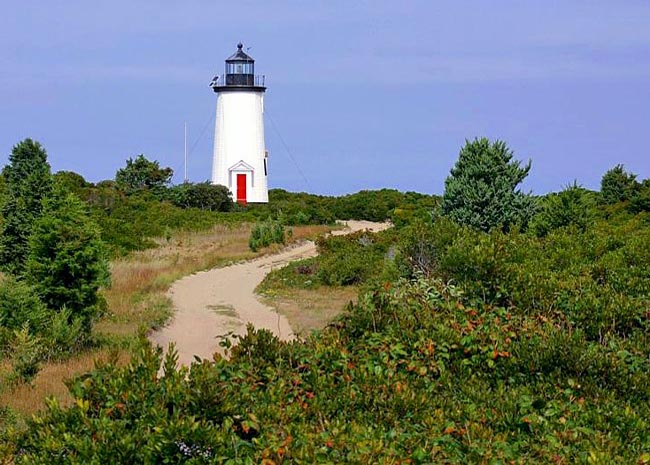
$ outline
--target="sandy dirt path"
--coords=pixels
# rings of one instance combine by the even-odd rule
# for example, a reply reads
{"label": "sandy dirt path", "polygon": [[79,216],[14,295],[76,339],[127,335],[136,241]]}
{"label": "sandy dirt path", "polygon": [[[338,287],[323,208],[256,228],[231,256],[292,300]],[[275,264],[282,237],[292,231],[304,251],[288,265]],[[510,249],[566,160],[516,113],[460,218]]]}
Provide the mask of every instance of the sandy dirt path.
{"label": "sandy dirt path", "polygon": [[[315,243],[308,241],[297,246],[288,248],[277,254],[266,256],[250,261],[197,273],[182,278],[173,284],[167,294],[172,300],[175,311],[173,318],[167,326],[151,334],[149,340],[166,350],[171,342],[175,343],[179,358],[178,364],[188,366],[196,356],[210,360],[215,352],[223,353],[223,349],[219,346],[219,337],[231,333],[242,335],[246,333],[246,324],[251,323],[257,329],[268,329],[284,340],[292,340],[295,336],[285,316],[276,313],[274,309],[260,302],[255,293],[255,289],[269,272],[292,261],[315,256],[317,253]],[[334,232],[334,234],[344,234],[365,229],[376,231],[387,229],[387,224],[362,221],[348,221],[346,229]]]}

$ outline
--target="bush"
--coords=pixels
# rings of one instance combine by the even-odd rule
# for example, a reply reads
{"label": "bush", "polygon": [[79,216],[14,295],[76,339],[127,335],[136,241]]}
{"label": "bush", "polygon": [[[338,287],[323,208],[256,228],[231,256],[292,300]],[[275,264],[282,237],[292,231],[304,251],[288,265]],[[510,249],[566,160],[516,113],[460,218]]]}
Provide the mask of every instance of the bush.
{"label": "bush", "polygon": [[317,244],[319,253],[317,277],[321,283],[333,286],[351,285],[363,283],[380,276],[384,269],[384,265],[395,238],[391,232],[374,233],[360,231],[352,234],[340,236],[332,236],[318,239]]}
{"label": "bush", "polygon": [[[5,356],[11,356],[14,361],[16,380],[29,381],[36,372],[39,362],[44,359],[62,358],[78,350],[86,344],[88,338],[82,318],[73,315],[65,308],[58,312],[47,309],[38,297],[34,288],[23,281],[17,281],[11,277],[0,278],[0,360]],[[28,335],[23,334],[27,330]]]}
{"label": "bush", "polygon": [[[333,324],[301,341],[283,342],[269,332],[249,328],[227,360],[215,355],[214,362],[196,361],[190,369],[177,369],[173,348],[163,362],[160,351],[144,344],[126,367],[114,360],[72,381],[69,386],[75,401],[65,408],[54,401],[22,429],[0,433],[8,463],[222,463],[479,463],[489,461],[496,463],[647,463],[650,432],[650,314],[650,213],[630,214],[625,204],[611,205],[582,226],[579,214],[560,215],[564,199],[571,208],[581,205],[581,192],[573,191],[551,206],[543,235],[494,228],[488,233],[441,217],[406,220],[401,228],[372,234],[366,232],[318,240],[320,257],[293,264],[281,273],[292,273],[290,285],[307,287],[313,277],[335,284],[365,282],[359,298]],[[32,377],[34,357],[25,349],[18,371]],[[383,280],[394,267],[392,256],[407,278]],[[263,216],[265,211],[251,209],[242,214]]]}
{"label": "bush", "polygon": [[272,220],[268,220],[261,223],[256,223],[253,228],[249,240],[249,246],[252,251],[257,251],[274,243],[281,244],[285,244],[285,229],[281,222]]}
{"label": "bush", "polygon": [[68,308],[64,308],[57,312],[52,312],[47,326],[40,336],[42,343],[45,357],[49,359],[57,359],[62,358],[78,351],[85,347],[89,341],[89,335],[87,332],[84,317],[75,316]]}
{"label": "bush", "polygon": [[401,232],[399,242],[399,253],[396,258],[398,268],[404,277],[413,278],[420,275],[430,277],[438,267],[439,251],[436,245],[435,234],[434,229],[431,222],[419,221],[415,221],[408,227],[404,228]]}
{"label": "bush", "polygon": [[40,363],[42,356],[42,347],[38,338],[34,336],[30,333],[29,329],[26,325],[23,329],[15,331],[15,335],[12,347],[12,379],[18,382],[30,382],[37,374],[40,368]]}
{"label": "bush", "polygon": [[169,197],[174,205],[184,208],[197,208],[201,210],[214,211],[231,211],[233,204],[231,194],[227,187],[219,185],[214,185],[207,181],[203,183],[185,183],[174,187],[170,189]]}
{"label": "bush", "polygon": [[487,457],[496,462],[547,463],[550,456],[555,462],[580,463],[591,457],[606,463],[635,463],[644,457],[649,434],[650,366],[640,339],[613,339],[604,344],[590,341],[579,331],[566,331],[561,320],[513,313],[508,309],[481,303],[469,306],[458,289],[431,278],[371,287],[335,324],[301,342],[284,343],[266,331],[249,329],[233,350],[232,359],[193,363],[191,370],[176,370],[173,349],[163,362],[160,351],[144,346],[125,368],[112,361],[73,381],[69,387],[76,401],[67,409],[52,401],[45,412],[8,438],[14,449],[14,463],[57,463],[62,450],[82,463],[218,463],[396,463],[406,459],[414,463],[479,463]]}

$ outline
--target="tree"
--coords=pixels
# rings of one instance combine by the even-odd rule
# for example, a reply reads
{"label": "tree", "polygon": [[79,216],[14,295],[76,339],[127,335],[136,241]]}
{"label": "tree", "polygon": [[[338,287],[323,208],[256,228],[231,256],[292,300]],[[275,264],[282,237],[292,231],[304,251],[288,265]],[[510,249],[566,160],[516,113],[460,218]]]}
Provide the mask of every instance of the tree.
{"label": "tree", "polygon": [[119,169],[116,174],[115,180],[118,187],[130,194],[146,190],[159,191],[167,187],[170,182],[173,175],[173,171],[170,167],[165,168],[161,168],[158,161],[149,161],[142,153],[135,159],[129,158],[126,163],[126,167]]}
{"label": "tree", "polygon": [[13,277],[8,276],[6,277],[0,277],[0,327],[8,328],[14,330],[18,330],[28,325],[30,332],[37,333],[43,330],[47,324],[48,310],[38,297],[33,287],[22,281],[17,280]]}
{"label": "tree", "polygon": [[52,175],[54,183],[64,187],[68,191],[83,198],[84,189],[85,190],[94,186],[85,180],[82,175],[79,174],[72,171],[59,171]]}
{"label": "tree", "polygon": [[644,179],[639,185],[638,189],[631,199],[629,209],[634,213],[646,212],[650,212],[650,179]]}
{"label": "tree", "polygon": [[442,213],[457,222],[484,231],[488,231],[498,226],[508,229],[513,223],[525,226],[534,211],[534,202],[531,196],[520,191],[516,188],[528,175],[531,165],[530,161],[522,167],[521,162],[513,159],[513,153],[504,142],[498,140],[492,143],[486,138],[478,138],[473,141],[466,141],[465,146],[461,149],[458,160],[445,181],[445,189],[441,207]]}
{"label": "tree", "polygon": [[197,208],[202,210],[215,211],[231,211],[233,204],[232,198],[228,188],[221,185],[214,185],[207,181],[202,183],[184,183],[172,188],[171,197],[171,201],[176,205],[183,208]]}
{"label": "tree", "polygon": [[43,301],[50,309],[59,310],[67,308],[73,318],[82,318],[86,332],[90,331],[92,321],[103,303],[98,291],[109,284],[109,273],[107,249],[100,237],[100,231],[89,215],[83,202],[74,195],[58,188],[53,196],[45,201],[43,214],[36,222],[29,241],[30,251],[26,264],[26,278],[34,287]]}
{"label": "tree", "polygon": [[9,160],[9,164],[4,167],[2,174],[5,184],[5,197],[2,207],[2,215],[4,219],[0,231],[0,267],[4,270],[14,274],[19,274],[23,271],[26,258],[28,254],[28,239],[31,233],[34,222],[40,217],[42,210],[42,202],[52,191],[52,180],[46,152],[39,143],[30,139],[26,139],[13,147]]}
{"label": "tree", "polygon": [[539,236],[543,236],[547,234],[551,231],[563,227],[574,226],[583,233],[593,223],[594,219],[595,208],[594,193],[588,191],[579,185],[575,182],[568,186],[560,192],[550,194],[541,200],[540,212],[531,220],[530,228]]}
{"label": "tree", "polygon": [[631,173],[626,172],[622,164],[618,164],[604,174],[601,180],[601,196],[605,203],[610,204],[616,203],[622,201],[627,201],[631,199],[639,188],[638,184],[636,180],[636,175]]}

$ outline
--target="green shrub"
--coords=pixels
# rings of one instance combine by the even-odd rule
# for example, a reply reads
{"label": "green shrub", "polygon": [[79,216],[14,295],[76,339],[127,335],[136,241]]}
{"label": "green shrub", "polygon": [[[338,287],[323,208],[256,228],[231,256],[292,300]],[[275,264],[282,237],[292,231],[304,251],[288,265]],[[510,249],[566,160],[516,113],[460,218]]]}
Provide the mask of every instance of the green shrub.
{"label": "green shrub", "polygon": [[399,242],[399,252],[396,258],[396,262],[401,275],[406,277],[413,278],[419,275],[427,276],[431,276],[438,267],[439,251],[436,242],[436,233],[431,223],[417,220],[407,227],[401,230]]}
{"label": "green shrub", "polygon": [[195,362],[190,370],[176,370],[174,350],[162,362],[160,350],[143,347],[127,367],[119,367],[114,361],[72,382],[70,388],[76,402],[66,409],[51,401],[47,411],[28,423],[28,427],[7,437],[15,449],[14,463],[61,463],[61,451],[83,463],[265,463],[396,463],[406,458],[414,463],[479,463],[487,457],[496,462],[548,463],[548,458],[569,463],[587,462],[589,457],[608,463],[635,463],[645,456],[650,429],[646,418],[650,413],[650,367],[642,337],[614,338],[605,343],[591,341],[579,331],[565,329],[561,318],[540,319],[538,315],[525,315],[484,303],[468,306],[459,290],[437,279],[421,279],[371,287],[347,313],[326,329],[300,342],[283,343],[269,332],[249,329],[234,349],[230,360]]}
{"label": "green shrub", "polygon": [[201,210],[214,211],[229,211],[233,208],[233,203],[230,192],[227,187],[219,185],[214,185],[207,181],[203,183],[185,183],[172,187],[169,193],[169,197],[174,205],[184,208],[196,208]]}
{"label": "green shrub", "polygon": [[319,251],[317,276],[320,282],[327,285],[336,286],[359,284],[381,275],[390,249],[394,241],[394,237],[389,231],[376,234],[364,231],[360,231],[352,234],[340,236],[332,236],[318,239],[317,246]]}
{"label": "green shrub", "polygon": [[256,223],[253,228],[249,240],[249,246],[252,251],[257,251],[274,243],[281,244],[285,244],[285,229],[281,222],[272,220],[268,220],[261,223]]}
{"label": "green shrub", "polygon": [[52,312],[49,320],[48,325],[42,333],[41,338],[44,351],[44,356],[49,359],[56,359],[65,357],[82,349],[89,343],[89,337],[84,318],[74,315],[68,308],[64,308],[57,312]]}
{"label": "green shrub", "polygon": [[315,257],[290,263],[286,266],[271,272],[260,285],[259,289],[267,292],[284,287],[293,288],[311,289],[321,285],[332,286],[343,286],[363,284],[378,280],[385,282],[390,281],[398,275],[395,265],[395,248],[397,237],[393,231],[388,230],[378,233],[374,233],[367,231],[360,231],[353,234],[328,236],[319,238],[316,242],[319,254]]}
{"label": "green shrub", "polygon": [[40,368],[40,364],[42,357],[42,347],[39,339],[31,334],[27,325],[20,330],[15,330],[15,335],[12,346],[12,377],[14,381],[21,382],[30,382],[37,374]]}
{"label": "green shrub", "polygon": [[246,221],[254,221],[254,217],[248,212],[227,212],[206,211],[195,208],[182,208],[161,200],[146,192],[136,195],[126,196],[109,183],[102,187],[98,186],[89,190],[85,197],[90,205],[92,216],[100,227],[102,238],[110,248],[114,255],[123,255],[133,250],[141,250],[158,246],[154,239],[165,237],[169,232],[178,230],[195,231],[208,229],[216,224],[237,224]]}

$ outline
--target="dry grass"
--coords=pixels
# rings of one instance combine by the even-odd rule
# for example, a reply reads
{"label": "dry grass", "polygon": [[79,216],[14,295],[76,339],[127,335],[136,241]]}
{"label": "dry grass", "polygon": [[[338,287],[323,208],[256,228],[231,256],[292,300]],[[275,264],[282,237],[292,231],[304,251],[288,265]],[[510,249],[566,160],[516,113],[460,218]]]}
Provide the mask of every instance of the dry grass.
{"label": "dry grass", "polygon": [[[53,396],[63,403],[71,401],[64,381],[93,369],[95,359],[106,357],[111,350],[122,347],[119,351],[120,360],[125,361],[129,359],[128,342],[134,340],[140,328],[148,330],[162,325],[173,311],[165,292],[173,282],[184,275],[273,252],[279,249],[277,245],[254,253],[249,250],[248,241],[252,224],[218,225],[209,230],[201,232],[183,232],[175,235],[168,241],[160,239],[158,248],[133,253],[126,257],[114,260],[111,266],[112,286],[104,292],[108,305],[108,312],[95,326],[95,332],[104,343],[104,348],[73,357],[63,362],[45,364],[31,385],[22,385],[12,389],[0,389],[0,406],[7,406],[22,414],[31,414],[43,408],[45,397]],[[293,228],[292,242],[311,239],[330,230],[328,226],[299,226]]]}
{"label": "dry grass", "polygon": [[265,303],[287,317],[290,325],[296,334],[304,337],[314,330],[322,329],[341,313],[349,302],[356,302],[358,291],[357,287],[330,287],[322,286],[315,289],[292,289],[286,288],[279,290],[271,295],[264,295],[262,298]]}
{"label": "dry grass", "polygon": [[[31,384],[21,384],[3,394],[1,405],[8,407],[24,415],[34,414],[43,407],[45,397],[55,397],[63,405],[69,405],[73,400],[66,387],[65,381],[92,369],[97,361],[106,361],[112,356],[111,349],[102,349],[82,354],[63,362],[45,364],[39,374]],[[126,350],[116,351],[119,363],[125,364],[130,359],[130,354]]]}

